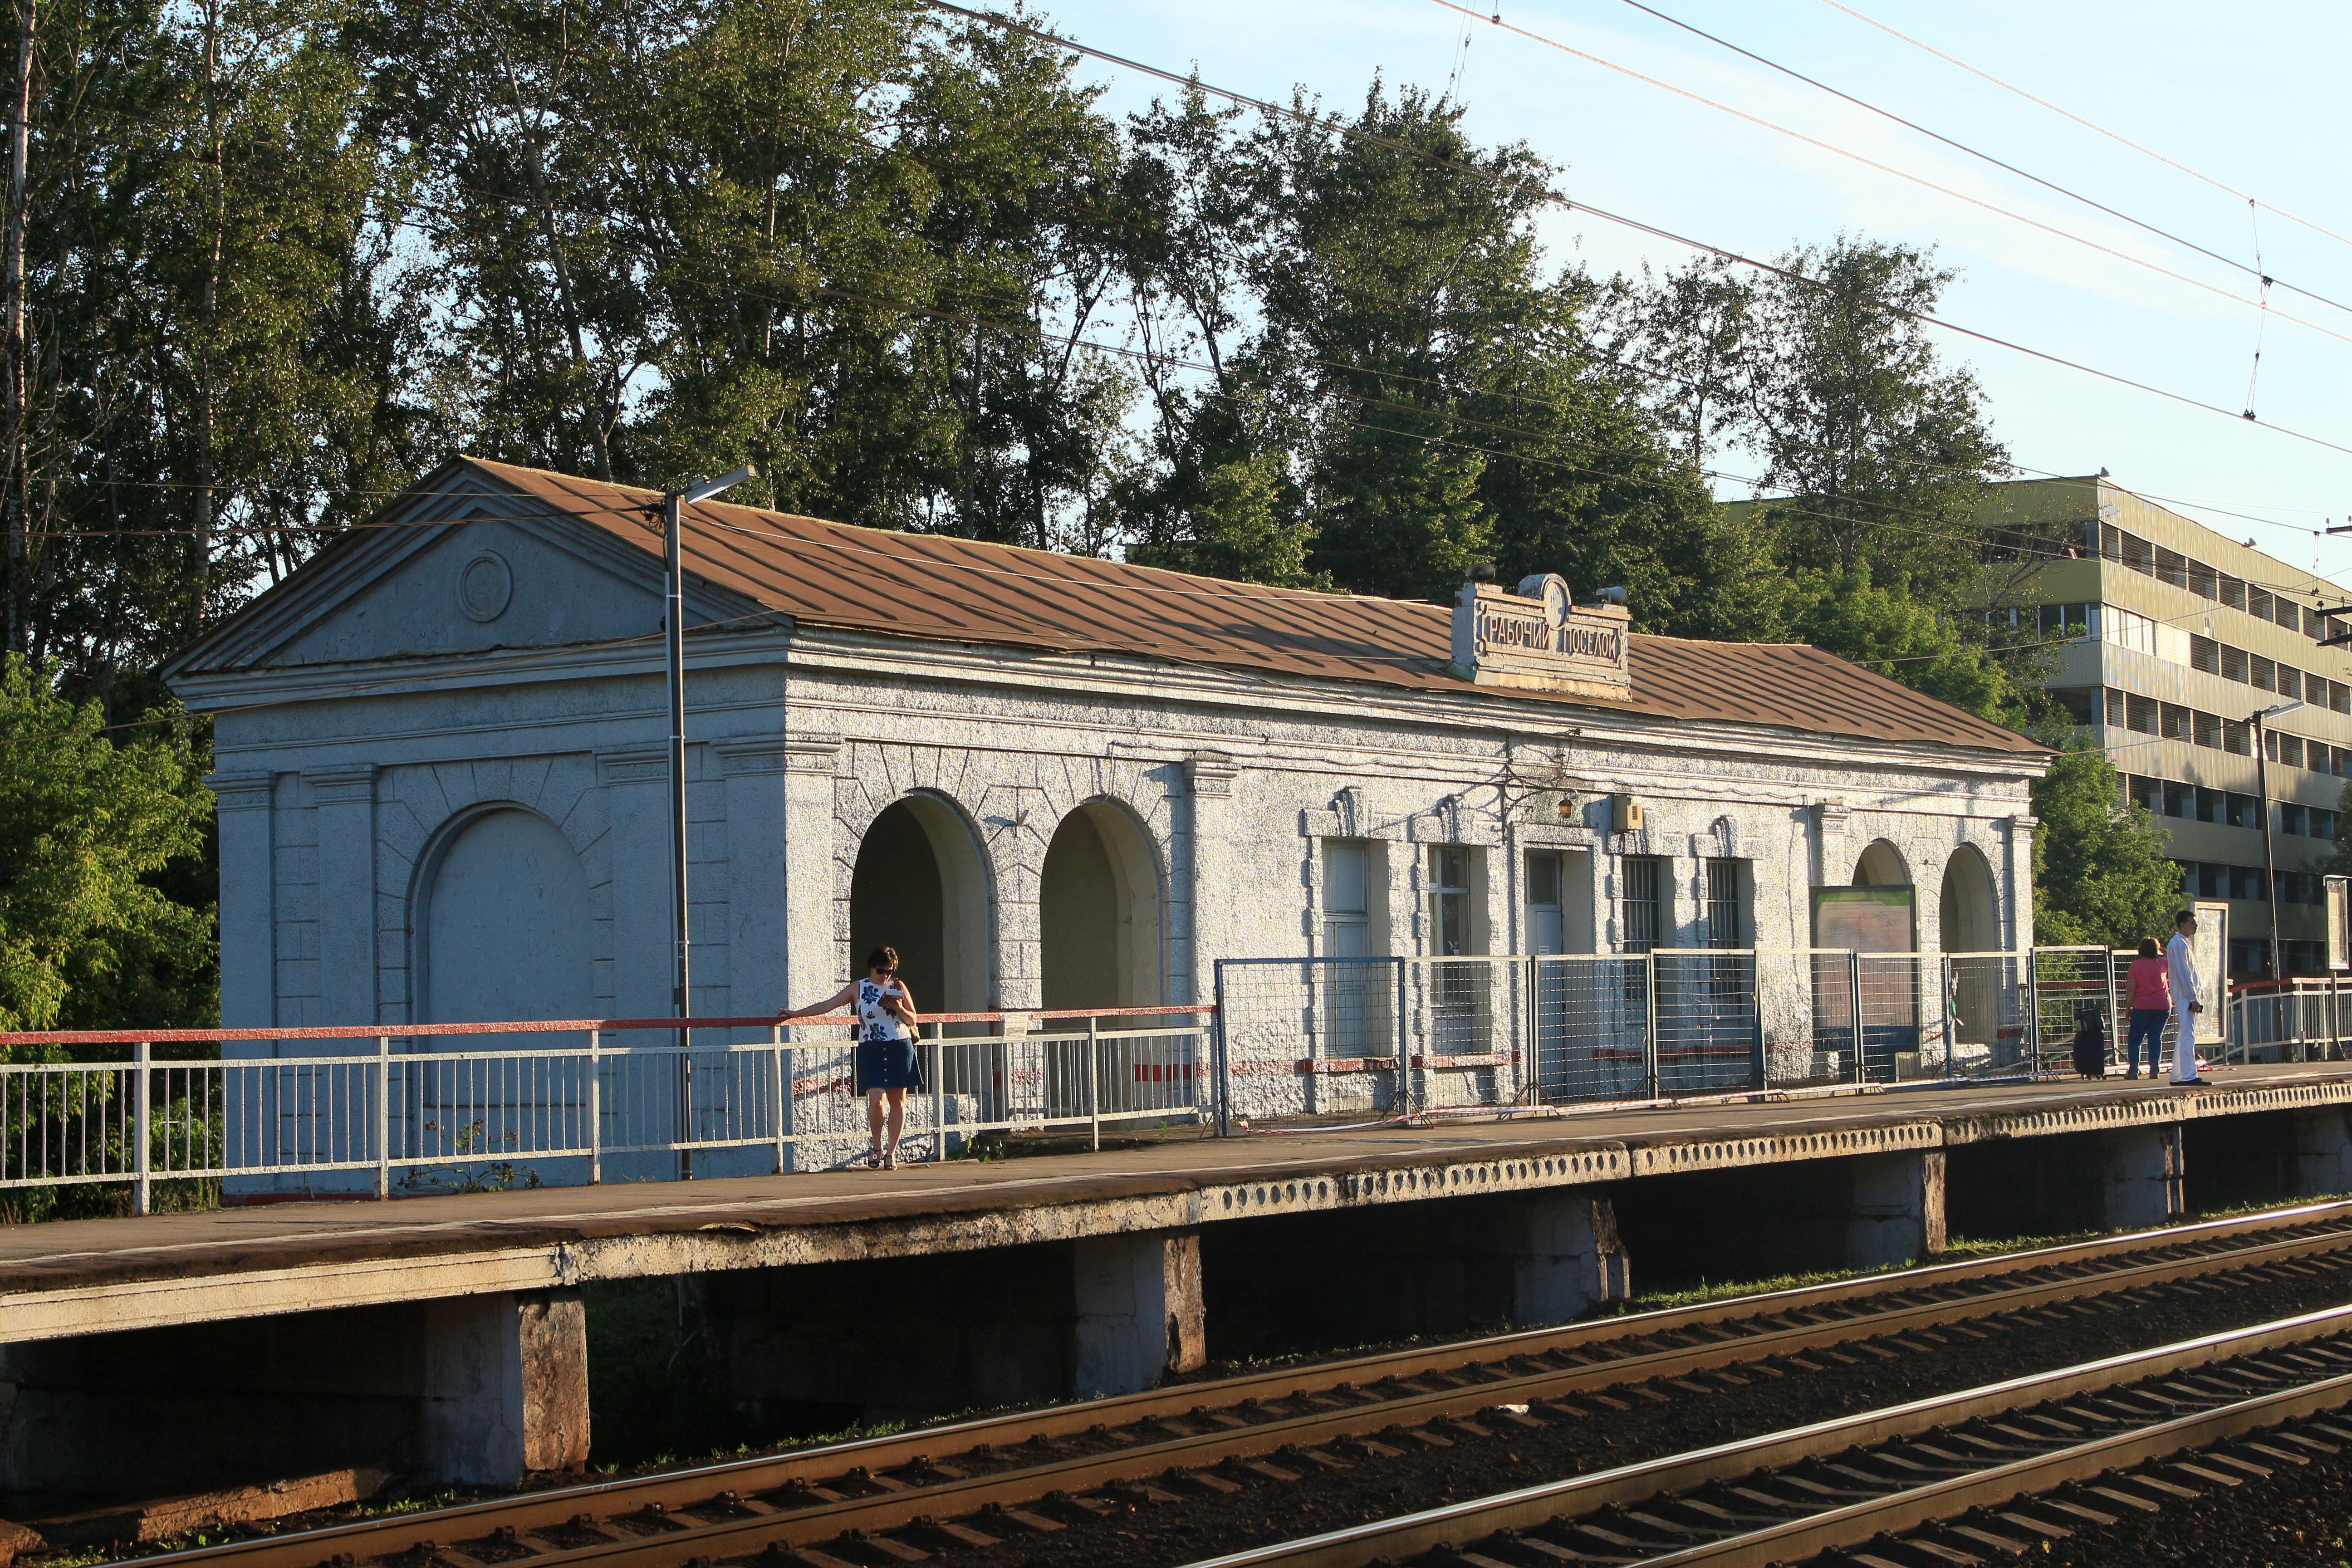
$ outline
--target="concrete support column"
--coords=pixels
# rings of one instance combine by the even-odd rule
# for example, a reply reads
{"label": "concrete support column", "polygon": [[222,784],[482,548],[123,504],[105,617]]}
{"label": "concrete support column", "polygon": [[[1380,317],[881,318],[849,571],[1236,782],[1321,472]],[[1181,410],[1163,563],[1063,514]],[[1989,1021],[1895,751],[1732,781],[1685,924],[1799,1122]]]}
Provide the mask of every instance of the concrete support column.
{"label": "concrete support column", "polygon": [[1618,1233],[1611,1200],[1570,1193],[1532,1196],[1518,1206],[1518,1250],[1514,1259],[1513,1321],[1524,1326],[1572,1321],[1597,1305],[1631,1297],[1629,1262]]}
{"label": "concrete support column", "polygon": [[1851,1268],[1864,1268],[1897,1266],[1940,1255],[1946,1247],[1946,1154],[1938,1149],[1870,1155],[1853,1159],[1853,1205],[1847,1225],[1846,1260]]}
{"label": "concrete support column", "polygon": [[2344,1107],[2324,1107],[2294,1113],[2295,1192],[2301,1196],[2320,1196],[2352,1192],[2352,1128]]}
{"label": "concrete support column", "polygon": [[1076,1243],[1076,1317],[1073,1363],[1074,1392],[1082,1399],[1139,1392],[1156,1385],[1169,1374],[1197,1370],[1206,1360],[1199,1232],[1163,1231],[1086,1238]]}
{"label": "concrete support column", "polygon": [[2113,1229],[2152,1228],[2172,1223],[2184,1213],[2181,1132],[2178,1125],[2110,1131],[2098,1136],[2102,1215],[2105,1227]]}
{"label": "concrete support column", "polygon": [[429,1303],[423,1308],[422,1397],[417,1469],[424,1479],[444,1484],[510,1485],[536,1473],[582,1470],[587,1463],[590,1436],[584,1310],[577,1291],[467,1297]]}

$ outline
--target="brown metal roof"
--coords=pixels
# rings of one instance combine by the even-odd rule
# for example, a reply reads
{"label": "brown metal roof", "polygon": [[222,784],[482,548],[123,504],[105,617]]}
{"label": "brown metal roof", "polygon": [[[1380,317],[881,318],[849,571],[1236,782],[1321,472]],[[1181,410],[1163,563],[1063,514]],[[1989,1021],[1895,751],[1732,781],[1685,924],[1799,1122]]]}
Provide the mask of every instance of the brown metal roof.
{"label": "brown metal roof", "polygon": [[[944,536],[877,531],[709,500],[687,509],[687,563],[698,576],[808,624],[931,639],[1134,655],[1189,664],[1445,692],[1495,691],[1449,675],[1451,610],[1433,604],[1277,588]],[[1765,725],[1869,740],[1949,745],[2021,754],[2046,753],[2027,738],[1806,645],[1713,642],[1635,634],[1631,642],[1633,692],[1625,700],[1510,690],[1507,698],[1700,721]],[[468,458],[477,469],[632,544],[658,554],[662,544],[645,510],[657,492]]]}

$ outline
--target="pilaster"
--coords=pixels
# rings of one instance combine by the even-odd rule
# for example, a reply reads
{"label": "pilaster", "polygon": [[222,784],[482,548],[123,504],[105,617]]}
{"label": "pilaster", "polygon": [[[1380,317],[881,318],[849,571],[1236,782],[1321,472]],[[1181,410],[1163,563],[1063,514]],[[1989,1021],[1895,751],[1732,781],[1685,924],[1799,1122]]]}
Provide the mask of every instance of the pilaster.
{"label": "pilaster", "polygon": [[[318,819],[320,994],[329,1024],[357,1025],[378,1022],[375,931],[375,795],[377,769],[373,763],[304,773]],[[337,1043],[317,1042],[335,1050]]]}

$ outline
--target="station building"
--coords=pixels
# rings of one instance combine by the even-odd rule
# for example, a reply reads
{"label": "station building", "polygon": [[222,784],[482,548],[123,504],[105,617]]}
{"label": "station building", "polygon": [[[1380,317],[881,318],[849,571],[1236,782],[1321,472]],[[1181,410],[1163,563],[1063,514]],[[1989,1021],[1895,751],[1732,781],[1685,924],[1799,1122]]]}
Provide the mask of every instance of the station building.
{"label": "station building", "polygon": [[[2341,794],[2352,772],[2352,651],[2340,642],[2352,631],[2344,592],[2312,573],[2128,491],[2105,477],[2020,481],[1995,486],[1984,511],[1989,521],[2061,524],[2076,532],[2075,558],[2049,563],[2031,578],[2020,626],[2055,642],[2056,668],[2047,683],[2123,774],[2125,792],[2170,834],[2168,854],[2182,868],[2185,898],[2230,901],[2229,969],[2236,976],[2268,974],[2272,911],[2269,858],[2274,858],[2282,953],[2288,974],[2325,973],[2326,931],[2318,867],[2334,855]],[[2264,758],[2256,758],[2254,714],[2300,703],[2262,725]]]}
{"label": "station building", "polygon": [[[2032,932],[2030,785],[2046,755],[2028,740],[1811,648],[1628,636],[1625,614],[1583,583],[1466,584],[1455,606],[1268,588],[1076,557],[705,503],[687,509],[689,804],[695,1014],[754,1015],[824,997],[871,944],[897,945],[917,1003],[931,1010],[1144,1005],[1204,999],[1220,957],[1560,952],[1811,945],[1819,889],[1860,884],[1914,889],[1913,943],[1978,952],[2023,945]],[[672,1015],[661,511],[650,492],[464,458],[446,464],[166,666],[173,688],[216,724],[224,1022],[236,1026]]]}

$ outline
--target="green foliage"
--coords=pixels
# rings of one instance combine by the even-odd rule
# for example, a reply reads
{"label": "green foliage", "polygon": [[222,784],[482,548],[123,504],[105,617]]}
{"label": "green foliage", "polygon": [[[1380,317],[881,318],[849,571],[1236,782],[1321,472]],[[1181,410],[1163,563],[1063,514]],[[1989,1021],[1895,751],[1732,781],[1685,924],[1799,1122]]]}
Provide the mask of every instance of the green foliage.
{"label": "green foliage", "polygon": [[2068,748],[2055,759],[2048,774],[2032,785],[2032,805],[2040,824],[2033,839],[2036,942],[2050,944],[2097,943],[2112,947],[2135,947],[2143,937],[2166,937],[2182,898],[2180,869],[2163,858],[2168,834],[2154,826],[2146,808],[2125,801],[2120,773],[2100,752]]}
{"label": "green foliage", "polygon": [[70,702],[58,694],[48,673],[11,656],[0,668],[0,1029],[206,1026],[217,1020],[213,898],[184,884],[167,894],[166,884],[201,858],[212,801],[202,784],[203,758],[183,731],[121,746],[101,736],[98,704]]}
{"label": "green foliage", "polygon": [[1842,571],[1798,571],[1790,581],[1787,613],[1791,629],[1803,639],[1968,711],[2000,723],[2021,728],[2032,715],[2036,692],[2020,682],[2018,670],[1963,634],[1964,619],[1942,616],[1911,594],[1906,578],[1878,586],[1859,568]]}

